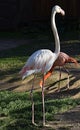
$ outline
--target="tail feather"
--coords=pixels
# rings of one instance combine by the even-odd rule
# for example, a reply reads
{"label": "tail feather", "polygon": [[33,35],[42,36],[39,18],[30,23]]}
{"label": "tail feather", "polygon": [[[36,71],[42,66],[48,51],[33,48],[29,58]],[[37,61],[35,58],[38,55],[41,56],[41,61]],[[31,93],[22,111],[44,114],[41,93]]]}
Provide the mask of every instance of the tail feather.
{"label": "tail feather", "polygon": [[21,71],[19,73],[20,75],[24,75],[27,70],[28,72],[29,68],[27,67],[23,67]]}
{"label": "tail feather", "polygon": [[28,76],[34,73],[35,73],[35,74],[40,72],[42,70],[40,69],[36,69],[34,70],[29,70],[25,72],[22,76],[22,79],[24,79]]}
{"label": "tail feather", "polygon": [[34,73],[36,71],[34,70],[30,70],[26,72],[22,75],[22,80],[26,78],[28,76]]}

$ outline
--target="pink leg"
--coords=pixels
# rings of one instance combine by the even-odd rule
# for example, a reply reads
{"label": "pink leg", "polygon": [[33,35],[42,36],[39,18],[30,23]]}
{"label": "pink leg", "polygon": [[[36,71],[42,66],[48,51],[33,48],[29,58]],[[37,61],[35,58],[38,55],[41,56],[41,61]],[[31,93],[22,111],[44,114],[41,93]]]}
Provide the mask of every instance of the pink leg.
{"label": "pink leg", "polygon": [[35,124],[34,119],[34,106],[33,93],[34,86],[35,74],[34,76],[32,86],[30,94],[31,98],[32,106],[32,124]]}
{"label": "pink leg", "polygon": [[[52,71],[49,71],[48,73],[44,75],[44,78],[43,76],[44,80],[45,81],[49,76],[50,78],[50,76],[52,73]],[[42,80],[40,82],[40,86],[42,89],[43,80],[42,78]]]}
{"label": "pink leg", "polygon": [[45,126],[45,109],[44,96],[44,76],[43,74],[43,78],[42,91],[42,98],[43,110],[43,126]]}
{"label": "pink leg", "polygon": [[60,71],[59,76],[59,80],[58,89],[58,93],[60,90],[60,86],[61,74],[61,67],[59,67]]}
{"label": "pink leg", "polygon": [[69,73],[68,68],[67,70],[64,66],[64,68],[68,75],[67,87],[69,90]]}

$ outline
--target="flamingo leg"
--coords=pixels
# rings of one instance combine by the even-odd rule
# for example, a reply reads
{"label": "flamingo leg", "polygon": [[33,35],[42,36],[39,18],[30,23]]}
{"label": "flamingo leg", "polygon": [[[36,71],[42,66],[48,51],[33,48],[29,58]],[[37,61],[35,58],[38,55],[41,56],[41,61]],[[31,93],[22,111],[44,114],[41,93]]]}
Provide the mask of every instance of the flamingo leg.
{"label": "flamingo leg", "polygon": [[45,109],[44,96],[44,76],[43,74],[43,78],[42,89],[42,98],[43,110],[43,126],[45,126]]}
{"label": "flamingo leg", "polygon": [[35,124],[34,119],[34,106],[33,93],[34,86],[35,74],[33,79],[31,91],[30,93],[32,106],[32,124]]}
{"label": "flamingo leg", "polygon": [[60,86],[61,74],[61,67],[59,67],[60,71],[59,76],[59,80],[58,89],[58,93],[60,90]]}
{"label": "flamingo leg", "polygon": [[67,70],[65,66],[64,68],[68,75],[67,86],[68,90],[70,86],[69,85],[69,71],[68,68]]}
{"label": "flamingo leg", "polygon": [[[53,71],[49,71],[48,73],[44,75],[44,78],[43,76],[44,80],[44,81],[49,77],[51,76],[52,72]],[[43,78],[42,80],[40,82],[40,87],[42,88],[43,83]]]}

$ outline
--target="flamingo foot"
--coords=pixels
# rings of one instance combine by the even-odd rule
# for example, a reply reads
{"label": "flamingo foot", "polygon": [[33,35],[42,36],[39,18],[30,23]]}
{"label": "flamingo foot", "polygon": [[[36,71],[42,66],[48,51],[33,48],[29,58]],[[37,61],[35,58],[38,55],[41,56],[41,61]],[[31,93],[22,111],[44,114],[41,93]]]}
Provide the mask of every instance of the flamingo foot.
{"label": "flamingo foot", "polygon": [[33,125],[38,126],[35,122],[32,122]]}

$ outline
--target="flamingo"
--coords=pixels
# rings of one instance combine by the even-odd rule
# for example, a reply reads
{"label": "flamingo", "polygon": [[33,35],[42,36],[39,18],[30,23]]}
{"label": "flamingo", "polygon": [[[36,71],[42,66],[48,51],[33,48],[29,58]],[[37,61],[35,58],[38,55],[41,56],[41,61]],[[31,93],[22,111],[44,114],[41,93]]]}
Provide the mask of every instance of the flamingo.
{"label": "flamingo", "polygon": [[[51,68],[58,56],[60,52],[60,42],[58,32],[56,27],[55,18],[56,13],[61,13],[59,14],[65,15],[65,13],[63,9],[61,9],[61,7],[57,5],[56,5],[52,8],[51,23],[52,29],[55,41],[55,49],[54,54],[51,50],[47,49],[41,49],[33,53],[29,58],[26,63],[23,67],[21,71],[20,72],[21,76],[22,74],[22,79],[23,79],[32,74],[34,74],[34,76],[31,92],[32,108],[32,124],[35,124],[34,119],[34,106],[33,95],[32,91],[33,93],[34,86],[35,74],[38,73],[42,73],[44,78],[44,74],[46,74]],[[42,97],[43,113],[43,126],[45,126],[45,110],[44,95],[44,79],[43,77],[42,90]]]}
{"label": "flamingo", "polygon": [[[64,52],[60,52],[58,57],[54,63],[52,67],[44,76],[44,81],[49,77],[50,77],[53,71],[56,66],[59,66],[60,70],[59,80],[58,91],[60,90],[60,86],[61,72],[61,66],[65,69],[68,74],[68,85],[67,83],[68,90],[69,88],[69,73],[68,68],[67,70],[65,66],[63,66],[67,63],[71,63],[69,62],[74,63],[77,65],[78,64],[77,60],[72,57],[71,57],[65,53]],[[42,87],[43,82],[41,79],[40,83],[40,87]]]}

